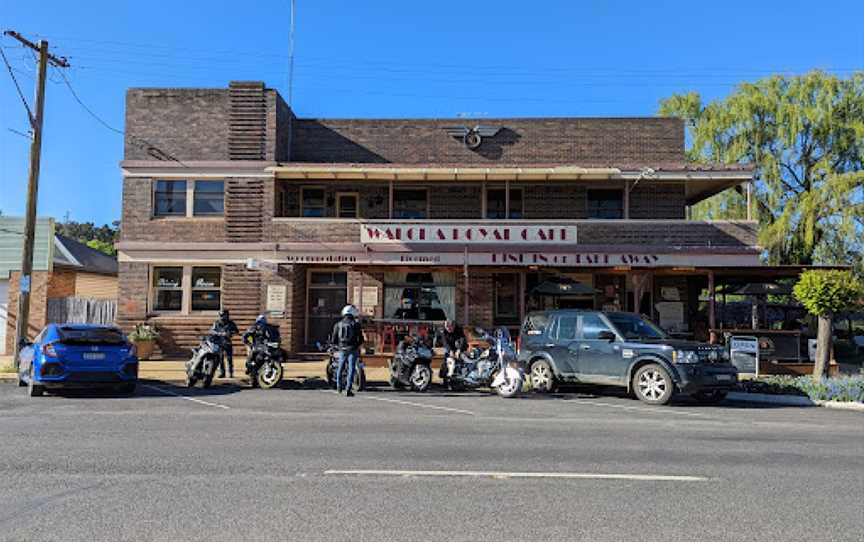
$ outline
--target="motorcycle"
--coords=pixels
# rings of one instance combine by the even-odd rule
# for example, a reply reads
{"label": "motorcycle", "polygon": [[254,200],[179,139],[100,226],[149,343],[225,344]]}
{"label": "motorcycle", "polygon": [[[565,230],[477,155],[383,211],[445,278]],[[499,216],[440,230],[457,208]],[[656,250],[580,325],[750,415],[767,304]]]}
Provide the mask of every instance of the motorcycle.
{"label": "motorcycle", "polygon": [[278,385],[283,375],[283,369],[282,365],[285,361],[287,356],[279,341],[246,341],[248,355],[246,365],[246,373],[250,379],[252,387],[259,387],[263,389],[269,389]]}
{"label": "motorcycle", "polygon": [[420,337],[410,336],[402,342],[389,363],[390,376],[389,381],[391,386],[395,389],[401,389],[409,386],[413,391],[424,392],[429,388],[432,380],[432,371],[431,366],[432,350]]}
{"label": "motorcycle", "polygon": [[473,348],[470,352],[451,353],[446,361],[448,365],[447,383],[451,390],[458,391],[466,388],[471,389],[488,386],[496,391],[500,397],[513,398],[521,392],[525,379],[525,371],[517,358],[516,351],[508,330],[504,328],[497,328],[493,336],[477,328],[477,333],[486,341],[487,346]]}
{"label": "motorcycle", "polygon": [[192,358],[185,363],[186,377],[186,386],[192,388],[201,380],[203,388],[211,387],[217,368],[225,353],[225,344],[228,339],[227,335],[223,332],[211,331],[208,336],[203,336],[199,346],[192,348]]}
{"label": "motorcycle", "polygon": [[[334,345],[328,343],[325,347],[320,343],[315,343],[320,351],[326,351],[328,355],[328,359],[325,372],[328,385],[331,389],[336,389],[336,380],[335,376],[339,365],[339,349]],[[362,356],[357,362],[352,389],[352,391],[361,391],[365,389],[366,383],[365,366],[362,361]],[[343,369],[342,375],[342,380],[347,379],[347,365]]]}

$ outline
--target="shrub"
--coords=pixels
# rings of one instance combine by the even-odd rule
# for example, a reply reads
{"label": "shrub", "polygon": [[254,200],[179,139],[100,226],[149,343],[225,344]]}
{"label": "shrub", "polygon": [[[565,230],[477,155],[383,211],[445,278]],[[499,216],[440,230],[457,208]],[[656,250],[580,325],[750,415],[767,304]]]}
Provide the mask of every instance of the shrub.
{"label": "shrub", "polygon": [[156,326],[152,324],[140,323],[135,325],[134,329],[128,336],[129,340],[134,342],[139,341],[144,341],[155,340],[159,337],[159,332]]}
{"label": "shrub", "polygon": [[816,380],[808,376],[793,377],[789,376],[765,376],[753,381],[743,382],[740,386],[748,393],[787,394],[806,396],[815,401],[864,402],[864,376],[833,378],[823,378]]}

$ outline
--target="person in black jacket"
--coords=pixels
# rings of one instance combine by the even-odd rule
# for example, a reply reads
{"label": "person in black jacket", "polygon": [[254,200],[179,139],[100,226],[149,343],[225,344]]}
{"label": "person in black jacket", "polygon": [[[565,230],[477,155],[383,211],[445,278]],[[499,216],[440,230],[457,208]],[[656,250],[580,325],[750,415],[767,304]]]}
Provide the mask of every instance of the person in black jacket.
{"label": "person in black jacket", "polygon": [[242,336],[242,342],[250,347],[249,354],[246,364],[248,373],[258,353],[262,350],[266,350],[266,343],[271,342],[280,342],[280,335],[277,327],[267,323],[266,315],[262,314],[256,318],[254,323]]}
{"label": "person in black jacket", "polygon": [[445,321],[444,327],[438,332],[438,343],[443,345],[445,352],[445,360],[441,365],[439,372],[439,377],[445,384],[453,368],[448,368],[447,359],[452,355],[458,356],[458,353],[466,348],[467,344],[467,340],[463,328],[457,324],[454,320],[450,319]]}
{"label": "person in black jacket", "polygon": [[231,341],[231,337],[239,333],[237,326],[230,318],[229,312],[226,308],[219,312],[219,317],[214,323],[212,327],[212,331],[225,334],[225,340],[223,344],[224,351],[224,355],[220,362],[220,378],[225,378],[226,374],[225,367],[227,357],[228,373],[230,378],[233,378],[233,346]]}
{"label": "person in black jacket", "polygon": [[[360,354],[360,348],[365,341],[360,323],[358,319],[359,311],[352,305],[346,305],[341,312],[342,318],[335,323],[331,335],[331,342],[338,350],[339,362],[335,377],[337,389],[337,393],[346,392],[346,396],[350,397],[354,395],[352,388],[355,373]],[[341,376],[347,362],[347,378],[343,381]]]}

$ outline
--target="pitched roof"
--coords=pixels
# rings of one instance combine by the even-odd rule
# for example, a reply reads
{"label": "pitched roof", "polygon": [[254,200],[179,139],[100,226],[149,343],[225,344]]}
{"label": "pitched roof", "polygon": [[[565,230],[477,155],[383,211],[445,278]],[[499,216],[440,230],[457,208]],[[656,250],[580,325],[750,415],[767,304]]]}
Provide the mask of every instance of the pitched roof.
{"label": "pitched roof", "polygon": [[71,238],[55,233],[55,256],[54,261],[55,265],[70,267],[80,271],[111,275],[118,275],[118,264],[116,259],[89,247]]}

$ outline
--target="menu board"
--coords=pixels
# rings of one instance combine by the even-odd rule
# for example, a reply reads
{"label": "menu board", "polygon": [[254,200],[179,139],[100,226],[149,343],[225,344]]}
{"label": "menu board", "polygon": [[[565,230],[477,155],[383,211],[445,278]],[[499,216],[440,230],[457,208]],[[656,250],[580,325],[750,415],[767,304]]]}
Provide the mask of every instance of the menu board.
{"label": "menu board", "polygon": [[730,356],[732,364],[736,366],[740,374],[746,374],[758,376],[759,354],[759,342],[756,336],[731,336],[729,340]]}

